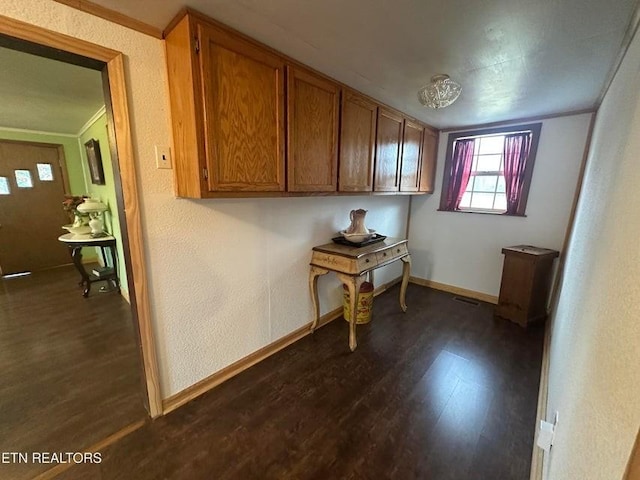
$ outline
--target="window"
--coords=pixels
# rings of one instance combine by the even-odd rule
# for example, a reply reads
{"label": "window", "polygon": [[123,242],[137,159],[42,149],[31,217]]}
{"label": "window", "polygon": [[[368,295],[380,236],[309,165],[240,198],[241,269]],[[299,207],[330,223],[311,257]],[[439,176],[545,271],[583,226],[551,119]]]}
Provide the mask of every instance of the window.
{"label": "window", "polygon": [[444,174],[440,210],[448,211],[484,213],[524,216],[541,127],[541,123],[456,133],[449,135]]}
{"label": "window", "polygon": [[33,188],[33,183],[30,170],[16,170],[14,171],[16,182],[17,188]]}
{"label": "window", "polygon": [[53,172],[52,165],[47,163],[37,163],[37,167],[38,175],[40,181],[52,181],[54,180],[53,176]]}
{"label": "window", "polygon": [[0,195],[9,195],[10,193],[10,189],[8,179],[7,177],[0,177]]}

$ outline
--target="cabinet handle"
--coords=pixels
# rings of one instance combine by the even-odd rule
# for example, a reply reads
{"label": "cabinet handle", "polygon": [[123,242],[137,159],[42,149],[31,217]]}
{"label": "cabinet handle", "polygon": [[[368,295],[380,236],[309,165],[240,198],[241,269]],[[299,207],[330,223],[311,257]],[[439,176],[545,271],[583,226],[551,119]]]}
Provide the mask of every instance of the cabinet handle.
{"label": "cabinet handle", "polygon": [[365,258],[365,262],[368,263],[370,262],[370,259],[367,258],[366,260]]}
{"label": "cabinet handle", "polygon": [[400,249],[397,249],[397,253],[400,253]]}
{"label": "cabinet handle", "polygon": [[383,256],[386,257],[387,255],[387,253],[385,252],[383,252]]}

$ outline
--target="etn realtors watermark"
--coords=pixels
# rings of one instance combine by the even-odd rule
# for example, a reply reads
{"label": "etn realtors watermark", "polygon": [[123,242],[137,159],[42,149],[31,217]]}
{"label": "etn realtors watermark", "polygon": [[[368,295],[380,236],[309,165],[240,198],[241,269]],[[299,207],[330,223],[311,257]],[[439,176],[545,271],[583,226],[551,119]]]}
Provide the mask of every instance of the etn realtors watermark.
{"label": "etn realtors watermark", "polygon": [[98,464],[102,462],[102,456],[100,452],[0,452],[0,464],[72,464],[93,463]]}

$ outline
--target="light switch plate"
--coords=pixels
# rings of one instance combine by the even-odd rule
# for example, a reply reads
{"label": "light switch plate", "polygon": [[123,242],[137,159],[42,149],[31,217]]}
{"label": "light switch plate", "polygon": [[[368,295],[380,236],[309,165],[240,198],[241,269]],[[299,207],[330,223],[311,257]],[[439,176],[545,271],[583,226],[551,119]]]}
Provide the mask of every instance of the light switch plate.
{"label": "light switch plate", "polygon": [[539,429],[536,441],[536,445],[540,448],[546,452],[549,452],[553,443],[554,436],[555,432],[555,428],[554,424],[541,420]]}
{"label": "light switch plate", "polygon": [[156,145],[155,148],[156,165],[158,169],[171,169],[172,167],[171,154],[170,147]]}

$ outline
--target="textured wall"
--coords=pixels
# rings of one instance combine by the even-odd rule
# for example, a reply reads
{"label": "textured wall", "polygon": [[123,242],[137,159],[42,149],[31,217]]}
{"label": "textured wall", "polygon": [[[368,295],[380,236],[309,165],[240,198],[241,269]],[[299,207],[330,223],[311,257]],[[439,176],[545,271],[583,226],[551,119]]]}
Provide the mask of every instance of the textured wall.
{"label": "textured wall", "polygon": [[[348,225],[348,212],[354,208],[368,208],[367,225],[385,234],[398,236],[404,233],[408,198],[381,197],[253,199],[231,200],[176,200],[166,195],[156,195],[149,209],[163,213],[164,222],[149,222],[149,234],[160,261],[149,263],[150,274],[154,281],[154,305],[159,323],[158,335],[164,372],[171,372],[165,379],[171,386],[169,391],[177,391],[215,371],[300,327],[311,320],[311,306],[308,288],[308,266],[311,246],[329,241],[336,231]],[[333,275],[319,279],[322,314],[341,305],[340,286]],[[401,275],[401,266],[393,265],[379,271],[376,278],[378,285]],[[156,292],[163,292],[171,298],[159,298]]]}
{"label": "textured wall", "polygon": [[[167,397],[311,321],[311,307],[307,284],[307,265],[312,245],[328,241],[335,231],[346,226],[349,210],[360,207],[372,210],[367,226],[388,235],[404,234],[408,204],[407,197],[378,197],[259,199],[194,201],[174,198],[172,188],[172,171],[155,169],[154,145],[170,145],[171,141],[163,43],[158,40],[48,0],[3,0],[0,6],[1,14],[121,51],[125,54],[134,150],[137,161],[153,321],[158,349],[163,396]],[[340,305],[338,281],[323,277],[320,282],[323,313]],[[382,270],[376,283],[385,282],[400,274],[399,266],[393,265]]]}
{"label": "textured wall", "polygon": [[438,211],[447,141],[447,134],[441,134],[438,155],[438,163],[434,195],[416,198],[412,203],[410,241],[412,246],[414,263],[413,275],[438,282],[498,296],[503,262],[501,248],[510,245],[527,244],[559,250],[562,246],[581,161],[583,156],[590,114],[544,120],[542,128],[525,217],[520,217]]}
{"label": "textured wall", "polygon": [[621,480],[640,424],[640,191],[640,89],[640,39],[637,34],[598,112],[583,187],[569,247],[565,273],[552,330],[547,415],[550,419],[558,410],[560,419],[554,446],[545,460],[545,478],[552,480],[578,479],[583,480]]}

